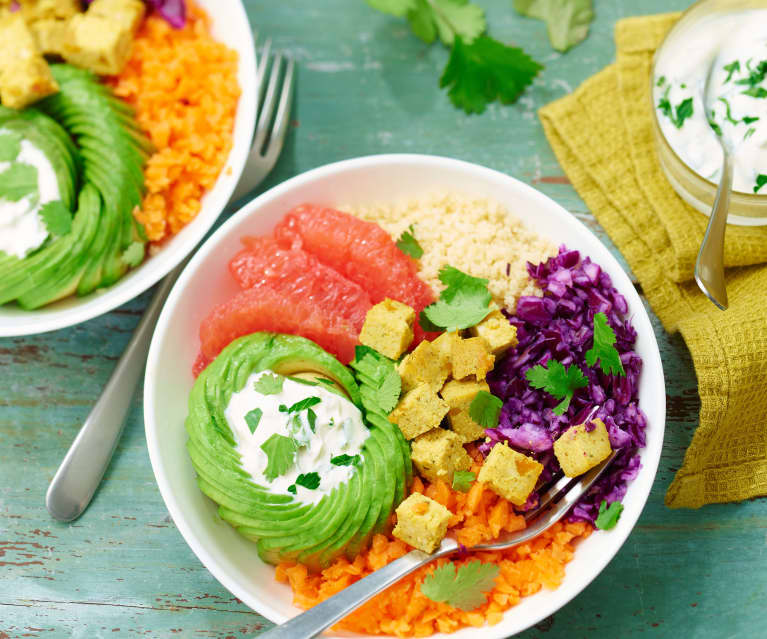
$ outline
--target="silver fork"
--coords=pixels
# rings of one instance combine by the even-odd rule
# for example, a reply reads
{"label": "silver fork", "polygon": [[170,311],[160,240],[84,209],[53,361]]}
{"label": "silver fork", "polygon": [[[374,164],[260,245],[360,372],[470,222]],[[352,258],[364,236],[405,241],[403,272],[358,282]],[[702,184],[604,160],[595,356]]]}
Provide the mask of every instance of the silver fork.
{"label": "silver fork", "polygon": [[[51,516],[60,521],[72,521],[82,514],[90,502],[108,466],[123,429],[132,398],[145,365],[153,330],[164,303],[174,283],[186,264],[188,257],[161,282],[99,398],[84,423],[53,478],[46,494],[46,506]],[[278,54],[270,64],[271,43],[267,40],[257,67],[257,122],[252,147],[243,173],[230,203],[251,191],[266,177],[275,164],[282,148],[289,118],[293,88],[294,62],[290,59],[285,66],[283,56]]]}
{"label": "silver fork", "polygon": [[259,635],[257,639],[312,639],[370,599],[415,570],[439,558],[462,551],[471,552],[507,549],[534,538],[555,524],[593,484],[618,455],[616,450],[602,463],[578,478],[563,477],[552,483],[540,498],[538,507],[524,515],[529,525],[523,530],[508,534],[490,543],[481,544],[465,549],[454,539],[446,537],[434,553],[428,554],[419,550],[414,550],[351,585],[328,599],[279,626]]}

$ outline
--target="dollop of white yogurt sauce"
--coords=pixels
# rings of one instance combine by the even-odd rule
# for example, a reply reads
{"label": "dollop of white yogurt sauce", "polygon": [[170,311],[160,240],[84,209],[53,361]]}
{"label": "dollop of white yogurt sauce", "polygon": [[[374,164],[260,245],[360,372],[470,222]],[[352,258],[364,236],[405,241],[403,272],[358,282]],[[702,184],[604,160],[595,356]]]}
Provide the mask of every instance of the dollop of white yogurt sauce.
{"label": "dollop of white yogurt sauce", "polygon": [[[759,186],[767,172],[767,78],[764,74],[754,86],[748,78],[759,79],[760,62],[767,68],[767,8],[712,15],[689,27],[686,31],[665,44],[655,67],[653,98],[661,129],[668,143],[684,163],[701,176],[715,183],[720,180],[723,157],[717,134],[729,142],[734,154],[733,189],[741,192],[767,194],[767,185]],[[708,103],[703,105],[707,73],[713,62],[715,68]],[[752,94],[743,93],[751,88]]]}
{"label": "dollop of white yogurt sauce", "polygon": [[[360,410],[349,400],[327,389],[320,384],[311,386],[285,378],[281,393],[264,395],[256,390],[254,385],[262,375],[274,375],[272,371],[266,370],[251,374],[241,391],[233,393],[225,410],[225,417],[235,437],[236,443],[235,449],[241,456],[241,465],[250,475],[254,483],[267,488],[272,492],[286,494],[303,503],[317,503],[337,486],[348,481],[356,470],[356,465],[339,466],[331,463],[331,458],[345,454],[362,458],[361,447],[370,434],[364,423]],[[295,455],[294,463],[286,473],[269,481],[264,474],[269,459],[261,446],[274,434],[294,438],[299,447]],[[287,408],[308,397],[318,397],[321,401],[311,407],[316,415],[316,420],[312,431],[306,410],[300,411],[296,420],[292,420],[292,415],[279,410],[281,405]],[[316,490],[297,485],[295,495],[288,491],[299,475],[317,472],[320,477],[320,483]],[[259,423],[252,434],[246,420],[246,415],[256,407],[262,411]]]}
{"label": "dollop of white yogurt sauce", "polygon": [[[24,197],[15,202],[9,201],[0,196],[0,251],[22,259],[30,252],[41,246],[49,234],[39,212],[45,203],[60,199],[59,185],[54,169],[45,154],[27,139],[20,142],[20,151],[15,162],[32,165],[37,169],[37,201],[34,194]],[[0,174],[10,167],[10,162],[0,162]],[[10,132],[6,129],[0,129],[0,134]]]}

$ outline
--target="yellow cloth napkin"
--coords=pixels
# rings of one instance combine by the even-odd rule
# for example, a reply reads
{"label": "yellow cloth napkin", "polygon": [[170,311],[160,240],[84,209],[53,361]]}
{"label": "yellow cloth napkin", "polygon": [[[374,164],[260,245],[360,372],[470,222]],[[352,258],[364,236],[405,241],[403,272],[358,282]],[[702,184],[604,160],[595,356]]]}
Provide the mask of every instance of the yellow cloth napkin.
{"label": "yellow cloth napkin", "polygon": [[700,422],[680,468],[665,497],[669,507],[698,507],[708,503],[734,501],[767,494],[767,264],[767,227],[727,227],[725,258],[730,309],[722,313],[700,293],[692,278],[696,254],[708,219],[684,203],[668,183],[658,163],[652,135],[650,81],[652,55],[679,13],[623,19],[616,24],[617,61],[585,82],[575,92],[542,108],[539,113],[546,135],[570,181],[628,261],[652,307],[668,331],[680,331],[693,357],[701,401]]}

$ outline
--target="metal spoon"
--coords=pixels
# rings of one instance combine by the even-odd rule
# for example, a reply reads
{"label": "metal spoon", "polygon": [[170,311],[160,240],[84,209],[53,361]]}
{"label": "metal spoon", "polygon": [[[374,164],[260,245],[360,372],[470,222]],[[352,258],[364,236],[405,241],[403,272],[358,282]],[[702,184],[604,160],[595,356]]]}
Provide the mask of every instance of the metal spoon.
{"label": "metal spoon", "polygon": [[[721,310],[728,309],[728,299],[725,280],[723,258],[725,233],[732,187],[734,150],[730,138],[718,134],[717,138],[723,151],[723,166],[715,200],[704,237],[700,247],[695,266],[695,279],[701,291]],[[711,91],[711,81],[714,74],[716,58],[710,67],[706,80],[703,100],[704,110],[709,102]]]}

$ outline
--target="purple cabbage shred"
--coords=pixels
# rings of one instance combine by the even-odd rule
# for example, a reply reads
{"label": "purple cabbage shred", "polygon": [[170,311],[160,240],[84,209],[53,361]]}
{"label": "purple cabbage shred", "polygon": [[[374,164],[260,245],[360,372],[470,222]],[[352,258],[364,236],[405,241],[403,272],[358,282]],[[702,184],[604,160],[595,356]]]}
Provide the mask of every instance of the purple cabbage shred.
{"label": "purple cabbage shred", "polygon": [[[544,482],[560,470],[553,452],[553,442],[570,426],[598,418],[606,424],[612,447],[621,451],[605,474],[573,508],[568,516],[569,520],[595,522],[601,501],[620,501],[625,494],[627,484],[635,478],[640,467],[639,449],[645,446],[646,417],[638,405],[638,386],[642,365],[641,359],[633,350],[637,335],[628,317],[628,305],[624,297],[613,287],[611,279],[595,262],[562,245],[557,256],[537,265],[527,264],[528,274],[542,290],[543,296],[524,296],[519,299],[515,315],[508,315],[510,323],[517,328],[518,345],[507,352],[487,377],[491,391],[503,401],[498,427],[485,432],[489,439],[479,447],[485,455],[496,443],[505,442],[518,451],[536,458],[544,467],[540,480]],[[589,385],[576,391],[567,411],[559,417],[552,410],[560,401],[542,390],[530,388],[525,376],[527,370],[538,364],[545,365],[552,357],[565,365],[576,364],[589,379]],[[591,368],[586,364],[585,353],[593,344],[593,319],[596,312],[604,312],[617,338],[615,344],[626,372],[625,376],[605,375],[598,366]],[[533,493],[521,511],[535,508],[539,495]]]}
{"label": "purple cabbage shred", "polygon": [[145,0],[145,2],[161,15],[171,26],[177,29],[184,28],[186,21],[186,6],[184,0]]}

